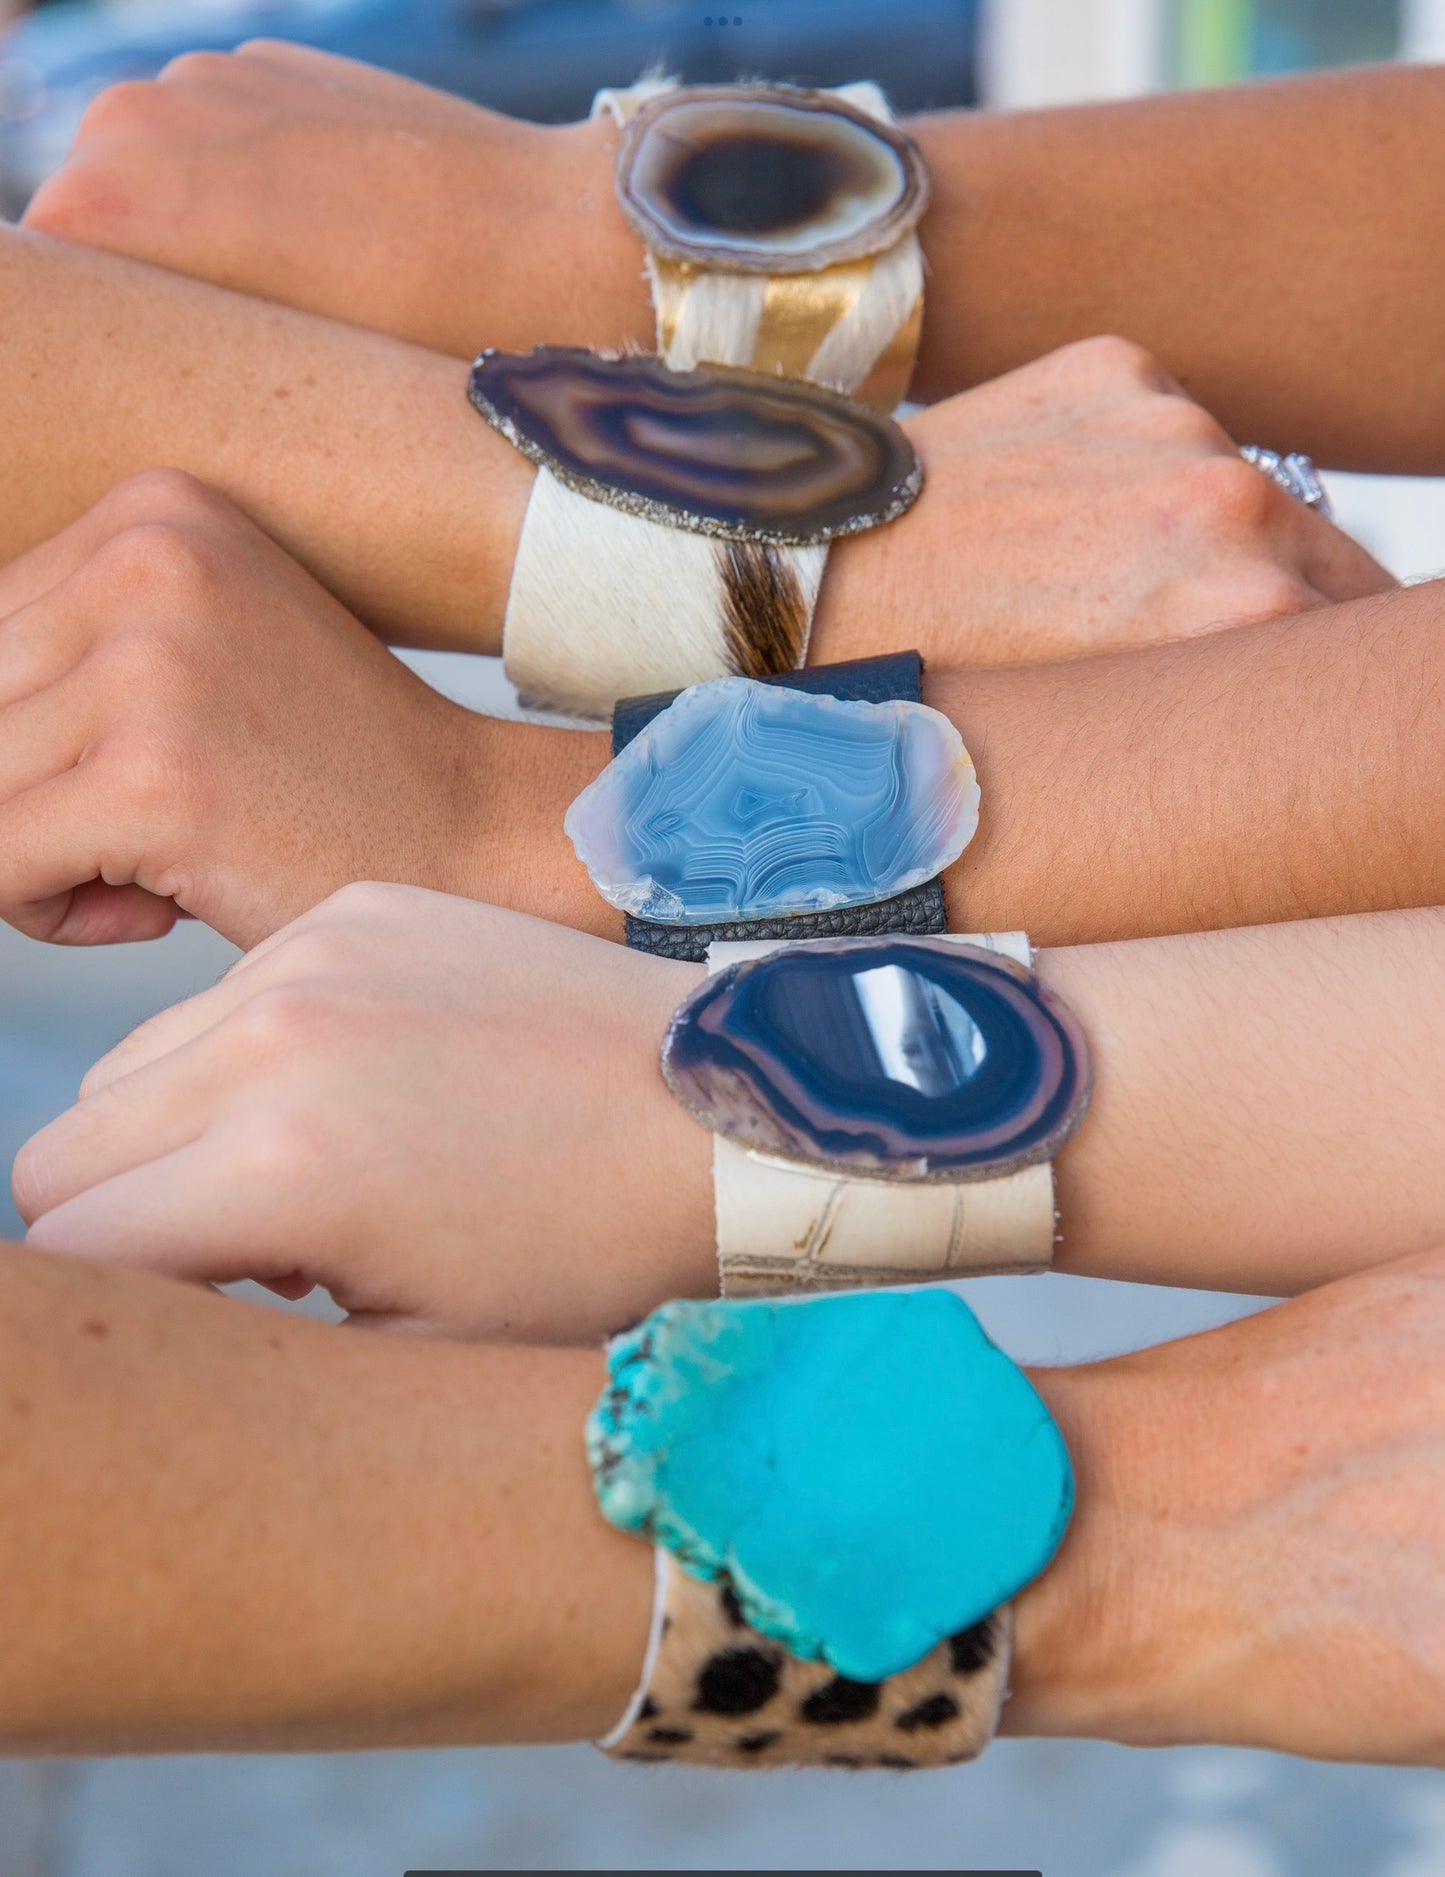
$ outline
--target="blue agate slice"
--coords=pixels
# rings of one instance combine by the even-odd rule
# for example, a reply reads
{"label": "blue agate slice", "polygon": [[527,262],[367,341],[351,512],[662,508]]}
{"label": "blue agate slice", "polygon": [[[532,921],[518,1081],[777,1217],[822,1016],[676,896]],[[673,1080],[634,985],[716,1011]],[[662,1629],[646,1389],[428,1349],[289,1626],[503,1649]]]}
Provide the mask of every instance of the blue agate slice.
{"label": "blue agate slice", "polygon": [[663,1045],[662,1070],[674,1093],[701,1122],[748,1149],[868,1177],[963,1181],[993,1177],[1050,1159],[1081,1122],[1092,1086],[1087,1042],[1068,1008],[1018,963],[980,949],[931,938],[824,940],[735,964],[705,982],[679,1007]]}
{"label": "blue agate slice", "polygon": [[656,923],[703,925],[824,911],[888,899],[936,876],[961,853],[977,828],[979,792],[973,767],[956,728],[942,714],[913,701],[853,702],[732,677],[686,689],[633,739],[569,808],[565,827],[601,894],[618,909]]}
{"label": "blue agate slice", "polygon": [[1062,1540],[1073,1505],[1072,1469],[1063,1437],[1025,1375],[990,1342],[966,1305],[948,1290],[861,1293],[804,1302],[672,1303],[609,1346],[609,1386],[588,1424],[588,1450],[601,1509],[613,1524],[671,1550],[687,1570],[704,1579],[728,1578],[751,1625],[805,1659],[824,1659],[847,1678],[871,1683],[912,1666],[941,1642],[979,1621],[1044,1571]]}

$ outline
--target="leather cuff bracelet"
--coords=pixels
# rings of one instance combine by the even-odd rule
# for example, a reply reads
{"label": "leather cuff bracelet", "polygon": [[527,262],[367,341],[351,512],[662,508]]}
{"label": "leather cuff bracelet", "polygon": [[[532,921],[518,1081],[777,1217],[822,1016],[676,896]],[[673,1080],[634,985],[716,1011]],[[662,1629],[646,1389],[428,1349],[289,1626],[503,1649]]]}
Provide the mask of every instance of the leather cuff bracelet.
{"label": "leather cuff bracelet", "polygon": [[470,401],[494,428],[538,466],[516,554],[504,627],[504,666],[524,701],[590,717],[605,717],[618,697],[735,674],[759,677],[802,665],[829,542],[889,522],[908,510],[922,486],[922,467],[905,434],[887,417],[819,387],[719,366],[676,372],[651,356],[607,357],[571,348],[540,347],[529,355],[483,352],[470,374]]}
{"label": "leather cuff bracelet", "polygon": [[917,144],[895,126],[883,92],[869,82],[825,92],[762,84],[682,88],[672,79],[653,79],[626,90],[600,91],[591,115],[609,115],[623,128],[614,177],[621,212],[647,247],[646,269],[657,319],[657,351],[673,366],[686,367],[707,360],[817,381],[891,412],[906,397],[921,334],[925,272],[915,227],[928,201],[927,176]]}
{"label": "leather cuff bracelet", "polygon": [[658,1591],[642,1681],[619,1725],[600,1745],[621,1757],[747,1767],[799,1764],[909,1768],[972,1759],[990,1739],[1007,1686],[1011,1598],[1048,1566],[1073,1509],[1073,1476],[1063,1438],[1027,1378],[994,1346],[956,1295],[934,1292],[872,1294],[788,1304],[669,1304],[609,1347],[609,1384],[588,1425],[588,1450],[600,1507],[610,1522],[658,1547]]}
{"label": "leather cuff bracelet", "polygon": [[939,873],[961,853],[977,826],[978,786],[967,752],[949,720],[921,704],[921,659],[913,652],[782,674],[764,683],[713,683],[688,692],[627,699],[613,712],[613,764],[572,804],[566,828],[602,895],[625,912],[628,944],[675,958],[701,961],[716,940],[751,938],[800,938],[886,932],[942,933],[947,924]]}
{"label": "leather cuff bracelet", "polygon": [[795,946],[719,945],[710,952],[711,977],[678,1009],[664,1043],[661,1068],[675,1096],[714,1136],[714,1175],[720,1281],[724,1296],[906,1283],[1048,1268],[1057,1234],[1051,1158],[1081,1124],[1092,1087],[1087,1043],[1070,1011],[1032,976],[1027,938],[1009,935],[819,941]]}

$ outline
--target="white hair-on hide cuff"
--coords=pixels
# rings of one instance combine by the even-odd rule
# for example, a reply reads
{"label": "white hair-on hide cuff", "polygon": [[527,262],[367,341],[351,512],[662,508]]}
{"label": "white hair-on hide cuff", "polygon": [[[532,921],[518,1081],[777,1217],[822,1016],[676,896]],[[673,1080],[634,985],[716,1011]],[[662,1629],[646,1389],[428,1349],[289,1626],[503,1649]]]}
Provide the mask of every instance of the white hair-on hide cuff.
{"label": "white hair-on hide cuff", "polygon": [[520,538],[505,619],[504,668],[523,700],[590,719],[606,719],[619,697],[673,689],[724,676],[758,677],[802,665],[827,554],[827,543],[791,547],[753,541],[718,539],[653,522],[569,490],[545,467],[538,470]]}

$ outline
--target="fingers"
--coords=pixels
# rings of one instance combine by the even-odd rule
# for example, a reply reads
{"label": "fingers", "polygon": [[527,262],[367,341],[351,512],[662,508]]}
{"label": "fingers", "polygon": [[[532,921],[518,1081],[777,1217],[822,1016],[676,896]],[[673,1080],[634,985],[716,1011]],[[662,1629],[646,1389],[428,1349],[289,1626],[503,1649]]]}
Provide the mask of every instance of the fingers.
{"label": "fingers", "polygon": [[215,1056],[203,1037],[155,1062],[145,1065],[85,1098],[33,1136],[17,1154],[12,1175],[12,1191],[17,1210],[28,1225],[85,1192],[139,1166],[170,1155],[198,1140],[211,1118],[217,1083]]}
{"label": "fingers", "polygon": [[1328,602],[1339,603],[1394,589],[1400,582],[1374,559],[1359,542],[1324,517],[1295,503],[1299,516],[1301,566],[1307,580],[1323,594]]}
{"label": "fingers", "polygon": [[244,967],[251,964],[255,954],[248,954],[217,985],[161,1012],[140,1025],[93,1065],[82,1082],[80,1093],[82,1104],[102,1094],[114,1084],[131,1077],[187,1047],[209,1033],[237,1009],[249,992],[250,984],[236,982]]}
{"label": "fingers", "polygon": [[227,1283],[250,1277],[265,1283],[294,1282],[298,1276],[298,1251],[263,1181],[249,1178],[240,1152],[214,1152],[205,1136],[175,1152],[120,1173],[38,1217],[26,1241],[33,1248],[61,1255],[86,1257],[196,1283]]}
{"label": "fingers", "polygon": [[87,759],[0,806],[0,917],[27,935],[47,942],[83,945],[132,941],[161,935],[174,924],[176,912],[171,893],[137,881],[139,848],[128,853],[117,845],[115,806],[106,801],[100,763]]}

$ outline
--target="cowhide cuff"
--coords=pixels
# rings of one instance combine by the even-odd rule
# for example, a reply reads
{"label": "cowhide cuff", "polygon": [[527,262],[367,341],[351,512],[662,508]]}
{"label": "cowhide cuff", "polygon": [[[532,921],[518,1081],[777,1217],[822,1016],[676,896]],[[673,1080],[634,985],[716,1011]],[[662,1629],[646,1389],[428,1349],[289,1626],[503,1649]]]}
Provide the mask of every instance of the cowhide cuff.
{"label": "cowhide cuff", "polygon": [[[921,341],[925,278],[924,258],[915,230],[911,226],[884,250],[798,273],[741,273],[646,252],[646,269],[656,316],[656,350],[673,366],[684,369],[700,361],[727,363],[813,381],[848,392],[878,409],[892,413],[907,395]],[[611,118],[625,133],[640,114],[681,90],[675,77],[650,77],[627,89],[603,88],[593,100],[591,116]],[[843,108],[891,127],[895,119],[882,89],[867,81],[838,87],[831,94]]]}
{"label": "cowhide cuff", "polygon": [[1012,1623],[1008,1606],[946,1641],[913,1667],[876,1684],[847,1680],[823,1662],[805,1662],[747,1625],[728,1580],[704,1582],[685,1572],[670,1553],[660,1550],[653,1630],[641,1685],[617,1729],[597,1744],[612,1757],[642,1763],[680,1763],[739,1769],[793,1766],[911,1770],[958,1764],[976,1758],[993,1737],[1008,1684]]}

